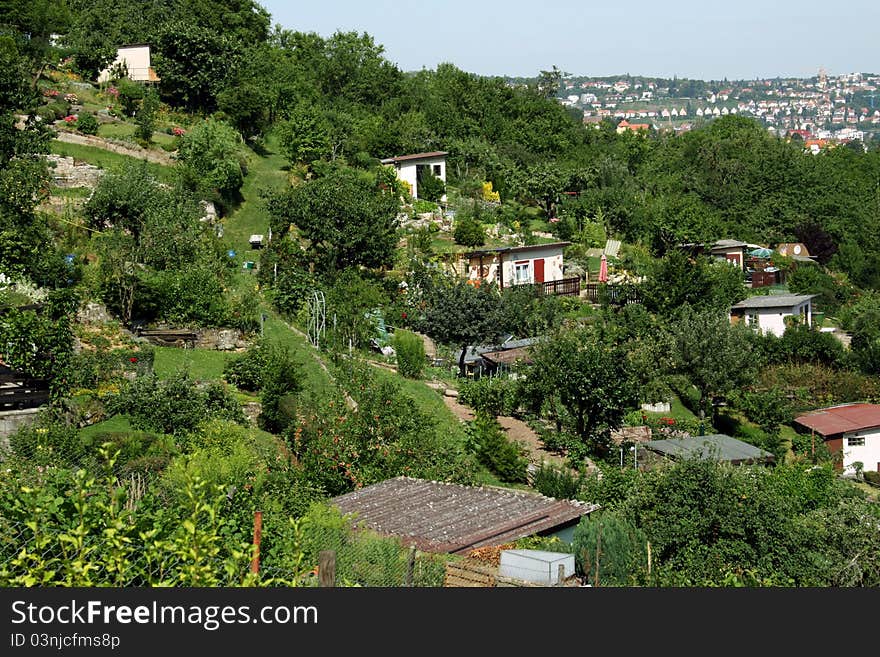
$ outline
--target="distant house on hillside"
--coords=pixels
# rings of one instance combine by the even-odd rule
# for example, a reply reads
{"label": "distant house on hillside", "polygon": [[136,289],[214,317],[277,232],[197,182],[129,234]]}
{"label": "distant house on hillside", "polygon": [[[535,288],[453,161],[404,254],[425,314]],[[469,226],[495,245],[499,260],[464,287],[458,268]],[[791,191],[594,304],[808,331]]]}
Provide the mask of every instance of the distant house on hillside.
{"label": "distant house on hillside", "polygon": [[115,60],[106,68],[98,74],[98,83],[105,83],[114,77],[115,71],[124,66],[129,80],[148,83],[157,83],[160,79],[151,66],[150,48],[149,44],[130,44],[118,48]]}
{"label": "distant house on hillside", "polygon": [[820,409],[797,417],[794,421],[795,427],[802,433],[808,432],[819,436],[832,453],[842,454],[842,459],[839,467],[846,475],[855,473],[854,463],[860,462],[864,469],[880,472],[880,404],[854,403]]}
{"label": "distant house on hillside", "polygon": [[732,264],[736,264],[740,269],[744,269],[745,257],[745,252],[749,246],[747,243],[731,239],[722,239],[714,243],[709,249],[709,253],[712,257],[730,262]]}
{"label": "distant house on hillside", "polygon": [[514,247],[501,247],[468,252],[462,255],[467,279],[471,284],[494,283],[501,289],[518,285],[542,285],[544,292],[557,294],[578,295],[580,291],[580,277],[566,278],[564,274],[563,251],[571,242],[555,242],[553,243]]}
{"label": "distant house on hillside", "polygon": [[[430,152],[406,155],[382,159],[381,164],[394,166],[398,178],[408,184],[413,198],[419,199],[418,184],[419,176],[429,173],[438,178],[445,184],[446,180],[446,163],[445,158],[448,153],[443,151]],[[440,201],[446,202],[445,193]]]}
{"label": "distant house on hillside", "polygon": [[619,123],[616,129],[617,134],[621,134],[628,131],[639,133],[640,132],[649,132],[651,125],[646,123],[630,123],[625,119]]}
{"label": "distant house on hillside", "polygon": [[818,295],[786,294],[782,295],[755,296],[746,299],[732,306],[730,313],[731,324],[743,321],[749,326],[755,326],[764,334],[771,333],[781,337],[785,331],[787,318],[796,318],[800,323],[810,326],[812,322],[812,299]]}

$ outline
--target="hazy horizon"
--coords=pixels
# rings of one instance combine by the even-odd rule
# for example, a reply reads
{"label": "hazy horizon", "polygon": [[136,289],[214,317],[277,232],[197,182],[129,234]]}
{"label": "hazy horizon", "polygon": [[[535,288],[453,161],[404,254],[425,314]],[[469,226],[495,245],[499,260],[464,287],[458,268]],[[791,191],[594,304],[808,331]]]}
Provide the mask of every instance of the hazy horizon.
{"label": "hazy horizon", "polygon": [[272,15],[272,23],[289,29],[329,36],[339,30],[369,33],[385,50],[385,56],[403,71],[411,72],[449,62],[466,71],[486,76],[531,77],[554,67],[576,76],[607,77],[622,75],[710,80],[741,80],[814,77],[822,67],[829,76],[880,71],[880,1],[856,0],[842,6],[810,0],[776,2],[769,6],[760,0],[743,0],[736,5],[716,7],[694,0],[680,0],[662,4],[637,0],[627,3],[590,7],[572,0],[548,0],[538,5],[524,0],[469,2],[457,0],[408,6],[386,0],[364,3],[347,0],[292,5],[282,0],[258,0]]}

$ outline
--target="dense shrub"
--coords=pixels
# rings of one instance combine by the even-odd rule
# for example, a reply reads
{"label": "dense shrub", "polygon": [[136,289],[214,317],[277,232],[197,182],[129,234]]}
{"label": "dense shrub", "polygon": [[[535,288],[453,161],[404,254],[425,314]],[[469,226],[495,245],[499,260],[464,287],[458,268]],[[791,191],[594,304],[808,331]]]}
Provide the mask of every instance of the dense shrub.
{"label": "dense shrub", "polygon": [[259,419],[261,425],[265,430],[277,433],[284,431],[296,418],[296,396],[303,388],[303,376],[300,366],[286,348],[277,347],[271,350],[265,363],[261,378],[261,413]]}
{"label": "dense shrub", "polygon": [[863,477],[866,482],[876,487],[880,487],[880,472],[870,471],[863,471]]}
{"label": "dense shrub", "polygon": [[533,475],[532,486],[543,495],[558,499],[575,499],[581,487],[581,477],[566,469],[561,468],[543,462]]}
{"label": "dense shrub", "polygon": [[515,483],[525,483],[527,479],[527,470],[528,462],[523,448],[508,439],[496,419],[483,413],[478,413],[476,418],[469,426],[471,449],[476,455],[480,463],[504,481]]}
{"label": "dense shrub", "polygon": [[495,417],[502,415],[512,415],[518,407],[518,387],[515,380],[501,377],[482,377],[475,380],[469,380],[460,387],[459,400],[479,413],[483,413]]}
{"label": "dense shrub", "polygon": [[263,385],[264,373],[270,360],[272,359],[273,349],[272,345],[266,341],[258,338],[242,353],[232,358],[225,364],[223,372],[225,380],[243,390],[255,392],[260,390]]}
{"label": "dense shrub", "polygon": [[78,116],[76,124],[76,129],[80,132],[87,135],[97,135],[99,125],[93,114],[85,112],[81,112]]}
{"label": "dense shrub", "polygon": [[457,220],[453,235],[455,243],[467,247],[475,247],[484,245],[486,241],[486,233],[484,225],[479,221],[468,216],[464,216]]}
{"label": "dense shrub", "polygon": [[186,372],[179,372],[164,380],[159,379],[153,374],[140,377],[129,383],[112,399],[108,401],[108,412],[129,415],[132,428],[177,435],[191,431],[202,421],[211,417],[220,417],[243,423],[244,415],[238,402],[224,386],[214,383],[202,387],[197,385]]}
{"label": "dense shrub", "polygon": [[396,356],[398,371],[401,375],[407,378],[417,379],[421,378],[426,362],[424,343],[421,337],[409,331],[397,330],[393,336],[393,344]]}
{"label": "dense shrub", "polygon": [[584,517],[574,530],[572,545],[578,573],[587,577],[590,582],[603,586],[632,586],[643,582],[647,569],[647,541],[646,534],[620,515],[606,512],[597,512]]}

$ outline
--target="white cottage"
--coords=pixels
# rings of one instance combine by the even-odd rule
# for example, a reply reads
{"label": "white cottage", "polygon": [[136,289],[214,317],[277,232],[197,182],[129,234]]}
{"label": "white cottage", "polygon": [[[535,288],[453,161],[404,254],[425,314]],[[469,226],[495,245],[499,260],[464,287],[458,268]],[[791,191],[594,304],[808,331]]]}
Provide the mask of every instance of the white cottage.
{"label": "white cottage", "polygon": [[794,422],[800,432],[809,432],[828,447],[832,453],[843,454],[840,467],[845,474],[855,474],[856,470],[855,463],[862,463],[862,469],[880,472],[880,404],[854,403],[820,409],[797,417]]}
{"label": "white cottage", "polygon": [[118,48],[115,60],[106,68],[98,74],[98,83],[104,83],[110,81],[113,70],[118,66],[125,65],[128,73],[127,77],[133,81],[146,82],[158,82],[159,78],[151,66],[150,49],[149,44],[130,44]]}
{"label": "white cottage", "polygon": [[557,242],[545,244],[516,247],[503,247],[475,251],[463,254],[467,280],[478,286],[481,282],[497,284],[500,289],[517,285],[530,285],[543,284],[545,291],[558,294],[578,294],[580,278],[576,277],[565,278],[563,267],[563,251],[571,242]]}
{"label": "white cottage", "polygon": [[793,318],[809,327],[812,323],[812,299],[818,295],[786,294],[784,295],[754,296],[744,300],[732,306],[730,313],[730,319],[733,324],[743,321],[749,326],[757,327],[763,334],[772,333],[777,336],[781,337],[785,331],[787,318]]}
{"label": "white cottage", "polygon": [[[418,181],[419,173],[425,171],[446,182],[446,159],[447,152],[437,151],[432,152],[413,154],[382,159],[381,163],[385,165],[394,166],[398,179],[406,182],[410,187],[413,198],[418,199]],[[440,201],[446,202],[445,193]]]}

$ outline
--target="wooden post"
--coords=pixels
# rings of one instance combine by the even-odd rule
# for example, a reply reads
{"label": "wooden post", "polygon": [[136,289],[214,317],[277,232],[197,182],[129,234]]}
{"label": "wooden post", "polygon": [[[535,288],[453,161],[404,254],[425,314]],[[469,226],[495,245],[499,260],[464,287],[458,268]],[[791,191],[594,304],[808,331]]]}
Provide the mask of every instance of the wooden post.
{"label": "wooden post", "polygon": [[652,555],[651,544],[649,540],[647,543],[647,573],[650,578],[652,567]]}
{"label": "wooden post", "polygon": [[564,586],[565,579],[565,568],[564,564],[558,564],[558,577],[557,586]]}
{"label": "wooden post", "polygon": [[253,537],[254,553],[251,565],[251,572],[255,574],[259,572],[260,550],[262,523],[262,511],[254,511],[254,532]]}
{"label": "wooden post", "polygon": [[335,551],[329,550],[319,552],[319,587],[335,587],[335,574],[336,558]]}
{"label": "wooden post", "polygon": [[597,541],[595,562],[594,583],[594,587],[599,587],[599,572],[600,564],[601,542],[601,537],[602,525],[600,520],[597,532]]}
{"label": "wooden post", "polygon": [[406,570],[404,580],[404,587],[413,587],[414,572],[416,557],[416,550],[415,546],[411,546],[409,551]]}

